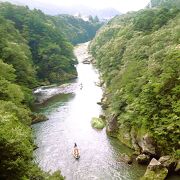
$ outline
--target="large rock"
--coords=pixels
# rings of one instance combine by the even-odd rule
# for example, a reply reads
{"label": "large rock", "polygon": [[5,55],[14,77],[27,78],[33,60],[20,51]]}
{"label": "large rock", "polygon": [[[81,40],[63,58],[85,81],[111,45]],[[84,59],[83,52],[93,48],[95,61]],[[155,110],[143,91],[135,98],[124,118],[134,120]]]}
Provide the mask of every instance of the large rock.
{"label": "large rock", "polygon": [[49,120],[48,119],[48,117],[41,113],[35,113],[31,115],[32,119],[32,124],[38,123],[41,122]]}
{"label": "large rock", "polygon": [[124,144],[130,148],[133,148],[132,143],[131,134],[130,136],[131,126],[129,126],[125,124],[120,124],[118,128],[117,138]]}
{"label": "large rock", "polygon": [[128,164],[132,164],[133,160],[132,157],[128,156],[128,155],[124,153],[120,156],[120,160]]}
{"label": "large rock", "polygon": [[155,143],[153,139],[149,134],[145,134],[139,141],[138,143],[142,150],[142,153],[145,154],[151,155],[154,156],[156,155],[156,152]]}
{"label": "large rock", "polygon": [[137,137],[137,132],[132,126],[130,133],[131,139],[132,147],[135,151],[137,155],[138,154],[139,156],[140,152],[140,148],[138,144]]}
{"label": "large rock", "polygon": [[176,168],[176,160],[174,159],[170,156],[164,156],[160,157],[160,159],[158,161],[171,172],[175,170],[174,169]]}
{"label": "large rock", "polygon": [[107,129],[106,129],[108,133],[112,133],[116,131],[118,129],[117,116],[116,115],[112,115],[109,119],[107,125]]}
{"label": "large rock", "polygon": [[105,110],[108,108],[107,99],[107,95],[108,94],[104,93],[102,98],[101,99],[101,107],[104,111]]}
{"label": "large rock", "polygon": [[180,174],[180,160],[178,160],[177,163],[175,170],[176,173]]}
{"label": "large rock", "polygon": [[140,164],[148,164],[150,161],[150,156],[145,154],[140,154],[136,159],[136,161]]}
{"label": "large rock", "polygon": [[153,158],[149,164],[145,173],[145,175],[140,179],[143,180],[164,180],[166,177],[168,173],[168,169],[164,167],[161,163],[154,158]]}

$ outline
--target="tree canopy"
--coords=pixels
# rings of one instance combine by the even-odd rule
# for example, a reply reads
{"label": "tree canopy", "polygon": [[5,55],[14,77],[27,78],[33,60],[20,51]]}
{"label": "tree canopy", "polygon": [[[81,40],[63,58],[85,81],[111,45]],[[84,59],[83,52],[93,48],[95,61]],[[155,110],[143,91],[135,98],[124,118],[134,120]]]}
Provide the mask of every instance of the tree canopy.
{"label": "tree canopy", "polygon": [[121,124],[125,124],[129,127],[137,129],[137,132],[142,130],[151,133],[157,141],[159,149],[163,153],[174,153],[179,147],[179,137],[180,123],[179,114],[180,107],[179,101],[180,73],[179,69],[180,65],[180,33],[180,11],[176,8],[163,8],[148,9],[139,11],[116,17],[112,20],[100,30],[90,45],[90,49],[96,60],[96,64],[100,71],[102,78],[105,82],[106,86],[106,92],[108,108],[107,110],[108,114],[114,114],[117,116],[119,128]]}

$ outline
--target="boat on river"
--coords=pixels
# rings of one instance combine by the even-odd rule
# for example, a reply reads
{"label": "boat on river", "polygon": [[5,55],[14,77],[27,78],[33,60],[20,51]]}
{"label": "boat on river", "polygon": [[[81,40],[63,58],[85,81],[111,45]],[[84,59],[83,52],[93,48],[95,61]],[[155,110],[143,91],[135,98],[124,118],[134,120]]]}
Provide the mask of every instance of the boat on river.
{"label": "boat on river", "polygon": [[74,143],[74,147],[72,152],[75,159],[79,159],[80,157],[80,153],[76,143]]}
{"label": "boat on river", "polygon": [[74,149],[73,151],[73,155],[75,159],[79,159],[80,158],[80,154],[79,153],[75,153]]}

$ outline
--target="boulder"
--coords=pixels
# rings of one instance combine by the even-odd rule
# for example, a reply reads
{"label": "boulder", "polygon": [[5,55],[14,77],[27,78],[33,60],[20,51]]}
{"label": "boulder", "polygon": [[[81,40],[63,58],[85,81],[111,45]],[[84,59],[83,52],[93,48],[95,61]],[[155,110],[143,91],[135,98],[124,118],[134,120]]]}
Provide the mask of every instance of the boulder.
{"label": "boulder", "polygon": [[175,170],[176,173],[180,174],[180,160],[178,160],[177,163]]}
{"label": "boulder", "polygon": [[97,102],[97,104],[101,106],[102,104],[102,102]]}
{"label": "boulder", "polygon": [[140,153],[140,148],[137,141],[137,131],[132,127],[130,131],[131,140],[132,146],[132,147],[135,151],[138,156]]}
{"label": "boulder", "polygon": [[104,111],[105,110],[109,107],[108,106],[106,103],[107,102],[101,102],[101,107]]}
{"label": "boulder", "polygon": [[107,125],[107,132],[112,133],[110,132],[114,132],[118,129],[117,116],[116,115],[112,115],[109,119]]}
{"label": "boulder", "polygon": [[149,164],[146,171],[144,175],[141,179],[142,180],[164,180],[166,177],[168,173],[168,169],[164,167],[161,163],[154,158],[153,158]]}
{"label": "boulder", "polygon": [[107,94],[104,93],[102,98],[101,99],[101,107],[104,111],[105,110],[108,108],[107,99]]}
{"label": "boulder", "polygon": [[150,156],[145,154],[140,154],[136,159],[136,160],[138,163],[139,164],[148,164],[150,161]]}
{"label": "boulder", "polygon": [[145,154],[151,155],[154,156],[156,155],[155,143],[153,139],[149,134],[145,134],[139,141],[138,144],[141,148],[142,149],[142,153]]}
{"label": "boulder", "polygon": [[35,114],[36,113],[32,114],[32,124],[33,124],[41,122],[48,120],[48,118],[43,114],[39,113]]}
{"label": "boulder", "polygon": [[124,153],[120,156],[120,160],[128,164],[132,164],[133,160],[132,157],[131,157],[128,155]]}
{"label": "boulder", "polygon": [[83,64],[90,64],[90,61],[86,59],[87,60],[82,61]]}
{"label": "boulder", "polygon": [[91,124],[93,128],[99,129],[103,129],[105,126],[105,124],[101,118],[97,118],[96,117],[92,118]]}
{"label": "boulder", "polygon": [[176,167],[176,160],[174,159],[170,156],[163,156],[159,158],[161,159],[157,160],[165,167],[169,170],[169,172],[175,171],[174,170]]}
{"label": "boulder", "polygon": [[118,124],[117,138],[124,144],[130,148],[133,148],[132,143],[130,132],[131,128],[131,126],[124,124]]}
{"label": "boulder", "polygon": [[99,118],[101,118],[104,122],[106,118],[105,116],[101,114],[100,116],[99,114]]}

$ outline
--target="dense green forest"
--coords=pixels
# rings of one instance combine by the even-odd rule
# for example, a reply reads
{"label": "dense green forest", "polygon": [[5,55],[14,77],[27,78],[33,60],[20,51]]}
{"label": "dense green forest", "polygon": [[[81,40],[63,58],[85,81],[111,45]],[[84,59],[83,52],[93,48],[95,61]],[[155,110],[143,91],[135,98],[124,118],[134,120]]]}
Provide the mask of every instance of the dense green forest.
{"label": "dense green forest", "polygon": [[171,4],[171,6],[161,7],[159,3],[157,8],[147,9],[129,13],[114,18],[100,30],[90,45],[90,50],[96,60],[96,64],[100,71],[103,80],[105,84],[105,90],[103,102],[108,123],[112,126],[112,122],[117,126],[112,133],[131,148],[135,148],[134,143],[140,146],[139,140],[147,133],[155,139],[156,144],[155,148],[160,155],[167,154],[173,154],[180,157],[179,145],[180,123],[180,68],[180,11],[178,7]]}
{"label": "dense green forest", "polygon": [[[48,82],[56,82],[76,77],[76,71],[74,65],[75,64],[74,57],[72,49],[73,49],[72,45],[66,40],[59,29],[55,25],[49,16],[45,15],[41,11],[37,10],[29,10],[28,7],[24,7],[12,5],[8,3],[2,3],[0,6],[0,16],[7,20],[10,20],[16,31],[9,32],[8,30],[2,34],[2,43],[1,47],[2,57],[5,62],[13,64],[15,69],[17,69],[16,73],[22,72],[26,73],[24,74],[17,74],[18,80],[26,77],[25,74],[33,72],[30,71],[38,72],[36,74],[39,81]],[[25,44],[22,48],[20,43],[16,42],[20,37]],[[6,33],[11,33],[12,34],[9,41],[6,37]],[[27,63],[30,64],[32,61],[33,69],[31,70],[28,68]],[[20,33],[19,38],[14,34],[15,32]],[[22,67],[19,62],[24,63]],[[33,76],[29,75],[27,78],[31,78]],[[19,55],[21,58],[21,62],[19,59]],[[10,56],[13,56],[13,60]],[[25,50],[25,46],[27,46]],[[11,60],[11,62],[7,62]]]}
{"label": "dense green forest", "polygon": [[[0,155],[0,179],[63,179],[58,172],[57,172],[51,176],[47,173],[42,172],[33,162],[33,148],[34,148],[30,126],[32,113],[31,114],[30,105],[34,102],[34,98],[32,94],[32,89],[40,85],[60,82],[66,80],[78,77],[77,76],[75,65],[77,63],[73,53],[73,46],[65,36],[69,37],[72,42],[77,43],[85,41],[92,37],[97,29],[92,24],[84,22],[83,20],[75,19],[71,17],[54,17],[46,15],[39,10],[31,10],[27,7],[13,5],[9,3],[0,3]],[[72,30],[67,28],[74,27],[78,24],[78,26],[80,35],[76,35],[76,31],[71,38]],[[88,34],[84,29],[88,30]],[[81,40],[79,36],[83,37]]]}
{"label": "dense green forest", "polygon": [[69,15],[58,15],[60,16],[55,16],[53,17],[53,21],[58,28],[61,29],[65,36],[72,44],[77,45],[75,44],[86,42],[92,39],[95,35],[97,30],[101,27],[103,23],[99,22],[99,21],[96,16],[95,18],[94,18],[90,16],[89,21],[84,21],[83,19]]}
{"label": "dense green forest", "polygon": [[156,7],[162,7],[169,8],[173,8],[176,7],[174,8],[180,7],[180,1],[178,0],[151,0],[148,6],[149,7],[153,7],[151,8]]}

